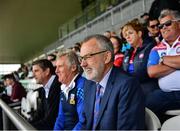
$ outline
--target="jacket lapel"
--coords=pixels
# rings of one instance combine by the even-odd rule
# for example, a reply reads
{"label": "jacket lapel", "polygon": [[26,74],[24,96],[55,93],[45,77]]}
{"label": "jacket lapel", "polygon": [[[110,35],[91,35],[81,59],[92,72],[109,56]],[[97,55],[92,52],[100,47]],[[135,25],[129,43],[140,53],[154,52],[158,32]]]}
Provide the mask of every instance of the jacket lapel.
{"label": "jacket lapel", "polygon": [[104,111],[109,99],[111,92],[113,88],[113,85],[115,76],[114,71],[115,73],[114,69],[115,68],[113,68],[108,80],[108,82],[106,86],[105,92],[101,100],[101,104],[99,114],[99,116],[97,120],[97,126],[102,116]]}
{"label": "jacket lapel", "polygon": [[[51,94],[54,95],[52,93],[55,88],[56,88],[55,85],[57,84],[58,80],[57,76],[56,76],[53,81],[50,88],[49,93],[48,97],[49,95],[48,99],[50,99]],[[60,87],[59,86],[59,88],[60,88]]]}
{"label": "jacket lapel", "polygon": [[92,124],[93,122],[93,117],[91,116],[94,116],[94,105],[96,94],[96,85],[93,81],[93,85],[92,83],[88,83],[90,84],[86,87],[90,88],[88,90],[88,95],[84,97],[87,97],[85,98],[87,102],[87,108],[88,106],[87,111],[89,113],[87,117],[89,117],[88,120],[90,117],[90,123],[88,124]]}

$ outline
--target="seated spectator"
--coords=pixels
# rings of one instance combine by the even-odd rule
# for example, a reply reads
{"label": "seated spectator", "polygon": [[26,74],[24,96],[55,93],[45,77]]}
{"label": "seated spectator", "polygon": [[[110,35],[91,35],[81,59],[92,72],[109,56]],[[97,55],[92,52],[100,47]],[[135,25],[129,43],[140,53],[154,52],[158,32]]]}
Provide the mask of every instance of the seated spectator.
{"label": "seated spectator", "polygon": [[123,60],[124,55],[123,54],[121,51],[122,47],[122,42],[120,38],[116,36],[111,36],[111,38],[110,39],[113,45],[115,57],[114,61],[114,65],[118,67],[121,67]]}
{"label": "seated spectator", "polygon": [[4,92],[5,90],[5,86],[3,81],[0,81],[0,94]]}
{"label": "seated spectator", "polygon": [[155,91],[148,95],[146,102],[146,106],[156,113],[159,117],[163,119],[161,116],[166,110],[175,109],[180,109],[180,79],[179,81],[180,73],[180,21],[180,12],[176,11],[168,10],[163,10],[159,18],[160,23],[159,27],[163,38],[162,42],[151,50],[151,52],[149,56],[148,67],[148,73],[151,78],[158,78],[159,85],[160,89],[155,90]]}
{"label": "seated spectator", "polygon": [[156,42],[156,44],[161,43],[159,42],[163,39],[162,38],[158,25],[159,25],[159,23],[158,19],[153,18],[149,18],[147,25],[147,28],[149,32],[148,33],[149,37],[152,37]]}
{"label": "seated spectator", "polygon": [[144,13],[140,16],[140,20],[141,22],[140,23],[145,27],[147,27],[147,23],[149,18],[149,13],[146,12]]}
{"label": "seated spectator", "polygon": [[110,40],[106,37],[102,35],[94,35],[86,38],[83,43],[80,52],[81,64],[87,77],[90,81],[85,81],[84,92],[84,111],[83,113],[85,117],[85,122],[83,126],[85,130],[137,130],[144,129],[145,114],[144,109],[145,111],[144,103],[143,94],[141,90],[139,82],[134,78],[130,76],[119,68],[113,66],[114,57],[114,53],[112,44]]}
{"label": "seated spectator", "polygon": [[116,32],[115,31],[111,31],[110,33],[112,38],[112,36],[117,36]]}
{"label": "seated spectator", "polygon": [[80,52],[81,44],[79,43],[75,43],[75,45],[72,49],[78,56]]}
{"label": "seated spectator", "polygon": [[23,86],[17,81],[16,81],[14,76],[12,75],[14,74],[10,74],[6,75],[3,77],[4,81],[5,85],[6,83],[7,89],[7,97],[3,97],[5,100],[5,102],[10,103],[14,102],[21,101],[22,97],[24,97],[26,94],[26,92]]}
{"label": "seated spectator", "polygon": [[139,17],[145,20],[146,22],[149,18],[149,14],[146,12],[144,13]]}
{"label": "seated spectator", "polygon": [[56,66],[56,55],[54,54],[50,54],[47,56],[47,60],[51,61],[54,67]]}
{"label": "seated spectator", "polygon": [[120,37],[122,41],[122,47],[121,51],[123,54],[127,51],[125,50],[129,50],[131,47],[131,46],[126,40],[123,36],[122,31],[123,26],[122,28],[121,26],[120,30],[119,34],[120,32]]}
{"label": "seated spectator", "polygon": [[21,67],[17,70],[19,71],[17,71],[19,79],[22,80],[27,78],[28,74],[28,67],[26,65],[22,64],[21,63]]}
{"label": "seated spectator", "polygon": [[38,60],[32,63],[33,67],[33,73],[34,77],[36,80],[37,84],[41,84],[44,86],[40,88],[36,90],[34,90],[39,92],[39,99],[40,103],[37,110],[32,117],[32,121],[31,119],[30,122],[33,126],[39,130],[52,130],[54,126],[55,121],[58,113],[59,104],[60,96],[60,85],[61,85],[58,81],[58,79],[56,75],[55,76],[54,68],[51,62],[46,59],[41,59],[43,60]]}
{"label": "seated spectator", "polygon": [[131,47],[131,45],[125,41],[124,41],[122,45],[122,50],[120,51],[124,54],[126,51],[127,49],[128,51]]}
{"label": "seated spectator", "polygon": [[84,121],[84,117],[83,119],[82,113],[84,101],[84,90],[83,92],[84,83],[86,79],[85,78],[81,76],[81,69],[78,57],[74,51],[70,50],[63,50],[59,52],[58,55],[56,66],[56,73],[58,76],[59,80],[62,84],[61,86],[62,92],[60,96],[60,104],[58,116],[55,123],[54,130],[79,130],[82,128],[82,124]]}
{"label": "seated spectator", "polygon": [[129,22],[123,26],[122,31],[123,36],[126,40],[127,42],[131,44],[131,49],[127,50],[124,55],[123,66],[124,71],[125,71],[131,74],[137,78],[138,78],[141,84],[141,86],[145,94],[145,95],[150,92],[157,88],[158,86],[157,80],[151,79],[149,77],[147,73],[147,63],[149,54],[154,44],[152,38],[148,37],[145,36],[148,36],[144,34],[144,29],[137,19],[136,19]]}
{"label": "seated spectator", "polygon": [[111,35],[111,31],[105,31],[103,35],[110,39]]}

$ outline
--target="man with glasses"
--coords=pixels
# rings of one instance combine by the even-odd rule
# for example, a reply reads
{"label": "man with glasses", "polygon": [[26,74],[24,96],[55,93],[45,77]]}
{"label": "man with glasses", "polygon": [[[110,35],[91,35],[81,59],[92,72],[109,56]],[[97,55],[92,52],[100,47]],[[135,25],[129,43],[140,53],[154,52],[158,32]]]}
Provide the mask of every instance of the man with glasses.
{"label": "man with glasses", "polygon": [[149,32],[148,35],[154,39],[155,40],[157,44],[162,40],[162,38],[158,25],[159,27],[159,23],[158,19],[153,18],[149,18],[147,28]]}
{"label": "man with glasses", "polygon": [[119,68],[113,66],[114,57],[114,53],[112,44],[109,39],[102,35],[93,35],[86,38],[83,43],[81,48],[80,55],[81,65],[86,75],[87,79],[92,80],[86,82],[84,88],[84,114],[83,112],[85,118],[84,129],[89,130],[129,130],[144,129],[145,114],[145,110],[142,92],[140,86],[139,82],[134,78],[128,75]]}
{"label": "man with glasses", "polygon": [[175,109],[180,109],[180,79],[179,81],[180,73],[180,20],[180,12],[176,11],[168,10],[163,10],[159,18],[160,23],[159,28],[161,32],[163,39],[160,44],[154,47],[151,52],[149,56],[148,67],[148,73],[150,77],[154,78],[158,78],[160,89],[158,89],[151,93],[147,98],[146,102],[146,106],[148,107],[160,117],[162,117],[162,112],[163,114],[166,110]]}

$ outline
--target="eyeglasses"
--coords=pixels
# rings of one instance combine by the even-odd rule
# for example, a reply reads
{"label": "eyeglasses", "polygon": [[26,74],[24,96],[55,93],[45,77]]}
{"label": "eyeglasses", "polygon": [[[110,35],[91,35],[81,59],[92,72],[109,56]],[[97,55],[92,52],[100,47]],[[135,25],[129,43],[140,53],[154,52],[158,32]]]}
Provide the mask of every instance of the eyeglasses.
{"label": "eyeglasses", "polygon": [[157,23],[157,24],[149,26],[149,27],[155,29],[153,28],[158,27],[159,23]]}
{"label": "eyeglasses", "polygon": [[161,29],[165,26],[168,27],[172,25],[172,22],[177,22],[179,20],[169,20],[164,23],[162,24],[159,24],[158,28],[159,26],[159,29]]}
{"label": "eyeglasses", "polygon": [[102,50],[104,51],[100,51],[95,53],[88,54],[84,56],[79,56],[79,60],[81,64],[82,60],[86,60],[91,57],[95,55],[103,53],[107,51],[108,50]]}

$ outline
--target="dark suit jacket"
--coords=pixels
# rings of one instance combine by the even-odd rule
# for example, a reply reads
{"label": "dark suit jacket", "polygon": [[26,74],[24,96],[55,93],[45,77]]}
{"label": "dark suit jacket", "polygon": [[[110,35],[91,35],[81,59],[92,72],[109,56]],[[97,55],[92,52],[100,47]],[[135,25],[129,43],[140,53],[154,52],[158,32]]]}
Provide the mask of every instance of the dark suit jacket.
{"label": "dark suit jacket", "polygon": [[48,97],[47,101],[45,103],[45,92],[43,88],[43,87],[38,89],[40,101],[40,105],[38,105],[38,109],[36,113],[35,113],[33,117],[33,121],[31,122],[33,126],[39,130],[52,130],[54,126],[58,112],[59,107],[60,95],[61,90],[60,87],[61,84],[58,82],[58,78],[56,76],[51,86]]}
{"label": "dark suit jacket", "polygon": [[[134,78],[128,75],[120,69],[113,67],[112,71],[109,78],[105,91],[105,92],[101,101],[99,116],[97,123],[96,130],[129,130],[144,129],[145,125],[144,123],[145,121],[145,110],[143,94],[141,90],[139,82]],[[92,129],[93,117],[94,106],[96,89],[96,83],[91,81],[87,81],[84,88],[85,92],[84,109],[84,114],[85,120],[84,127],[87,131]]]}

